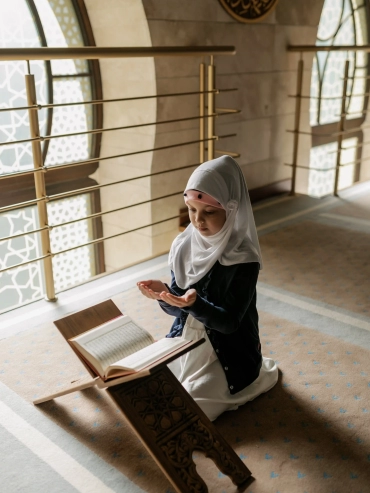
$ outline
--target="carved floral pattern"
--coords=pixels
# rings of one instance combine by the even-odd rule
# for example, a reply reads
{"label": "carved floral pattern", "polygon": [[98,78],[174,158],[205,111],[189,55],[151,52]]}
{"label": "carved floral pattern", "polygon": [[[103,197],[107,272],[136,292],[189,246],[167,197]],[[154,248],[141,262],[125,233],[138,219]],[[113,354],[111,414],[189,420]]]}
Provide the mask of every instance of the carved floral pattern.
{"label": "carved floral pattern", "polygon": [[150,430],[156,435],[157,440],[160,440],[165,434],[184,421],[187,421],[195,416],[195,415],[187,406],[181,396],[168,380],[164,372],[159,372],[147,379],[142,379],[139,385],[133,385],[129,393],[125,393],[131,398],[131,404]]}
{"label": "carved floral pattern", "polygon": [[190,493],[206,493],[208,489],[205,483],[198,474],[193,459],[193,452],[197,450],[205,454],[205,456],[213,460],[222,473],[229,476],[235,485],[242,485],[250,476],[250,472],[205,416],[198,415],[196,407],[191,399],[167,368],[158,371],[150,376],[118,386],[111,390],[113,396],[134,419],[137,429],[142,429],[143,424],[146,430],[150,430],[152,437],[147,436],[147,445],[155,452],[161,450],[164,455],[161,464],[170,464],[170,471],[176,470],[176,477],[180,479],[186,487],[186,491]]}
{"label": "carved floral pattern", "polygon": [[196,467],[193,461],[192,455],[195,450],[201,451],[208,457],[212,459],[223,474],[230,476],[234,484],[239,485],[246,481],[250,475],[243,463],[238,464],[230,454],[219,441],[199,419],[189,426],[179,435],[175,438],[162,445],[162,449],[171,463],[178,471],[182,479],[188,487],[188,491],[195,492],[207,492],[208,490],[204,482],[196,471]]}

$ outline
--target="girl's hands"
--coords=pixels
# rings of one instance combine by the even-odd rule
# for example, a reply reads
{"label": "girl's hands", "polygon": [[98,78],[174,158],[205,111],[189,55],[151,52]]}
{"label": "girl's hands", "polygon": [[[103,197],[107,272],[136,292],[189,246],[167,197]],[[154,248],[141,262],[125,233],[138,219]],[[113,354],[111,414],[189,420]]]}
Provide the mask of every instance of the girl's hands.
{"label": "girl's hands", "polygon": [[163,293],[168,293],[168,290],[165,284],[159,280],[145,280],[143,281],[138,281],[137,285],[142,294],[148,298],[158,300],[162,299],[160,295]]}
{"label": "girl's hands", "polygon": [[185,307],[189,307],[193,305],[196,299],[197,294],[195,289],[190,289],[182,296],[176,296],[169,293],[168,289],[164,283],[159,280],[147,280],[143,281],[139,281],[137,285],[142,294],[148,298],[158,300],[164,301],[169,305],[181,308]]}
{"label": "girl's hands", "polygon": [[168,292],[160,292],[160,299],[165,302],[172,306],[178,307],[180,308],[189,307],[193,305],[197,297],[197,293],[195,289],[189,289],[184,295],[179,297],[172,294]]}

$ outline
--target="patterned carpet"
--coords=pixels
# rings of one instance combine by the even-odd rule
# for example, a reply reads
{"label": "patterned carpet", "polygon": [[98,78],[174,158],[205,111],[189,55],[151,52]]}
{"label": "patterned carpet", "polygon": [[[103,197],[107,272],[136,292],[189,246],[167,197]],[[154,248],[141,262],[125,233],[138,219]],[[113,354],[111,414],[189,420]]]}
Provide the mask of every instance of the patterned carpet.
{"label": "patterned carpet", "polygon": [[271,285],[287,289],[297,294],[305,296],[356,312],[370,315],[370,290],[365,288],[369,286],[370,273],[369,250],[369,233],[352,231],[350,235],[347,229],[330,226],[311,221],[305,221],[300,223],[266,235],[260,239],[263,258],[266,268],[261,271],[259,280]]}
{"label": "patterned carpet", "polygon": [[[237,410],[223,415],[214,423],[252,472],[255,481],[244,491],[253,493],[370,493],[370,345],[369,232],[360,228],[355,231],[333,224],[329,226],[321,223],[318,215],[283,227],[260,237],[265,266],[260,276],[261,286],[269,286],[279,294],[281,290],[288,290],[292,300],[309,299],[312,306],[325,307],[326,313],[313,315],[309,308],[280,300],[269,303],[266,293],[259,295],[260,329],[264,355],[277,359],[280,373],[279,381],[275,388]],[[120,412],[103,392],[90,389],[41,405],[37,410],[64,430],[145,492],[152,493],[172,493],[173,489],[142,445],[126,424]],[[62,387],[65,383],[86,372],[52,324],[46,325],[0,341],[0,376],[3,383],[27,402]],[[157,338],[165,335],[172,321],[155,303],[142,297],[134,287],[113,298],[118,307],[147,329]],[[199,455],[196,459],[198,469],[212,493],[230,493],[238,491],[227,477],[223,476],[212,462]],[[369,200],[362,199],[355,204],[342,204],[329,212],[339,215],[367,219],[358,212],[364,203],[370,209]],[[365,343],[361,345],[354,335],[353,344],[341,337],[340,329],[345,326],[348,333],[361,334]],[[109,491],[129,491],[117,482]],[[330,313],[343,314],[343,323],[330,317]],[[6,493],[23,490],[15,487]],[[346,323],[350,316],[353,326]],[[298,316],[293,320],[293,308]]]}
{"label": "patterned carpet", "polygon": [[369,194],[362,197],[356,198],[356,200],[352,202],[347,202],[343,200],[341,205],[336,206],[338,207],[333,208],[331,212],[338,214],[341,214],[354,217],[355,218],[360,218],[364,219],[369,220],[370,202],[370,198]]}
{"label": "patterned carpet", "polygon": [[[238,410],[220,417],[216,422],[221,432],[252,471],[256,479],[248,492],[281,491],[297,492],[370,491],[370,430],[369,426],[370,400],[370,384],[369,351],[275,317],[269,313],[261,312],[261,332],[264,354],[278,360],[280,370],[279,383],[273,390]],[[136,483],[145,491],[156,493],[169,493],[172,489],[144,448],[125,423],[117,409],[104,394],[94,390],[87,390],[44,404],[40,409],[49,417]],[[1,342],[1,353],[6,359],[1,368],[2,381],[28,401],[54,390],[55,381],[58,388],[84,370],[55,329],[49,326]],[[164,334],[169,319],[155,304],[137,295],[134,288],[115,300],[118,306],[158,337]],[[200,456],[198,460],[199,470],[213,492],[234,492],[235,488],[227,477],[223,477],[212,463]]]}

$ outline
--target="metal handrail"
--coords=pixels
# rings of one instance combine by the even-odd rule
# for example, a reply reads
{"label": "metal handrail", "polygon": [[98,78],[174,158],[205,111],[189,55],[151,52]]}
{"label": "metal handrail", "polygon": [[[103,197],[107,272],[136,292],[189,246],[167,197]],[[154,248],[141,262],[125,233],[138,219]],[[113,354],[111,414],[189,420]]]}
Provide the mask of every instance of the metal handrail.
{"label": "metal handrail", "polygon": [[185,47],[176,46],[162,47],[158,46],[148,47],[97,47],[87,46],[85,47],[63,47],[53,48],[49,47],[29,48],[4,48],[0,49],[0,60],[3,61],[7,60],[11,61],[18,60],[43,60],[66,59],[84,59],[125,58],[157,57],[180,56],[233,55],[237,52],[234,46],[205,46]]}
{"label": "metal handrail", "polygon": [[[182,190],[163,196],[157,197],[153,199],[149,199],[144,201],[113,209],[106,211],[94,213],[80,218],[52,225],[48,225],[42,228],[38,228],[38,229],[4,237],[0,238],[0,242],[6,241],[38,232],[46,230],[50,231],[59,227],[60,227],[86,220],[93,219],[100,217],[104,215],[125,210],[134,207],[147,204],[155,201],[160,200],[178,195],[184,192]],[[83,193],[79,189],[78,194]]]}
{"label": "metal handrail", "polygon": [[[335,170],[339,167],[340,168],[356,164],[357,163],[361,160],[355,160],[357,161],[352,161],[348,163],[342,163],[337,166],[335,166],[328,168],[319,168],[307,166],[300,165],[296,165],[297,168],[312,170],[317,171],[328,171]],[[289,167],[293,167],[295,165],[288,163],[284,163],[284,165]],[[367,158],[362,160],[363,161],[369,160],[370,158]]]}
{"label": "metal handrail", "polygon": [[87,246],[91,246],[102,242],[111,239],[127,234],[134,232],[169,221],[175,219],[186,216],[189,213],[185,212],[174,216],[158,221],[145,225],[126,231],[112,235],[95,239],[77,246],[71,247],[67,249],[56,252],[50,252],[40,257],[5,268],[0,270],[0,273],[8,271],[31,263],[36,262],[41,260],[50,259],[58,255]]}
{"label": "metal handrail", "polygon": [[350,150],[352,149],[356,149],[360,147],[363,147],[370,144],[370,141],[365,141],[361,142],[360,142],[353,146],[345,147],[341,147],[343,148],[332,151],[328,151],[327,154],[336,154],[342,151]]}
{"label": "metal handrail", "polygon": [[287,50],[293,52],[321,52],[326,51],[324,52],[335,51],[363,51],[370,52],[370,45],[369,44],[365,45],[325,45],[327,46],[321,45],[288,45]]}
{"label": "metal handrail", "polygon": [[[95,190],[110,186],[121,184],[174,172],[197,167],[202,163],[198,162],[193,164],[142,175],[137,176],[104,184],[87,187],[69,192],[47,196],[42,199],[37,199],[10,206],[0,208],[0,213],[3,212],[28,206],[33,205],[41,200],[45,200],[49,202],[54,200],[58,200],[63,197],[91,192]],[[9,240],[43,231],[43,230],[47,229],[51,230],[55,228],[82,221],[99,217],[103,215],[120,211],[127,208],[142,205],[145,203],[169,197],[181,193],[177,192],[170,195],[164,196],[139,203],[131,204],[122,208],[118,208],[107,211],[90,214],[81,218],[53,225],[49,225],[44,227],[10,236],[0,238],[0,242]],[[240,154],[228,151],[220,150],[215,150],[219,154],[227,154],[235,158],[240,156]],[[32,170],[29,172],[33,172],[36,170]]]}
{"label": "metal handrail", "polygon": [[74,136],[89,135],[121,130],[126,130],[164,124],[177,123],[187,121],[197,120],[211,116],[212,117],[218,117],[241,112],[241,110],[233,109],[225,109],[221,112],[216,112],[210,115],[205,115],[201,116],[199,115],[188,117],[169,120],[157,121],[117,127],[94,129],[80,132],[76,132],[64,134],[58,134],[41,136],[31,139],[25,139],[17,141],[9,141],[0,143],[0,147],[2,146],[33,142],[37,140],[41,142],[59,138],[74,137]]}
{"label": "metal handrail", "polygon": [[366,126],[364,127],[355,127],[351,129],[347,129],[340,131],[329,133],[321,133],[313,132],[299,131],[288,129],[287,128],[286,132],[296,134],[294,133],[298,133],[304,135],[308,135],[316,137],[330,137],[344,135],[357,132],[364,129],[369,129],[370,127],[370,126]]}
{"label": "metal handrail", "polygon": [[236,136],[236,134],[227,134],[229,135],[215,136],[209,138],[190,141],[170,145],[147,149],[144,150],[110,156],[104,157],[95,158],[87,160],[68,163],[60,165],[55,165],[49,167],[55,169],[77,166],[96,163],[116,158],[136,155],[149,152],[153,152],[167,149],[195,144],[210,141],[215,141],[224,138]]}
{"label": "metal handrail", "polygon": [[[8,206],[7,206],[0,208],[0,213],[2,213],[23,208],[32,206],[42,202],[46,202],[49,200],[48,196],[44,196],[39,198],[38,198],[27,201],[22,202]],[[46,228],[40,228],[43,230]]]}
{"label": "metal handrail", "polygon": [[119,157],[123,157],[150,152],[154,152],[159,150],[163,150],[181,146],[192,145],[197,143],[206,142],[211,140],[215,141],[219,139],[234,136],[237,134],[229,134],[231,135],[219,136],[215,136],[209,140],[208,138],[191,141],[165,146],[127,153],[94,158],[86,160],[78,161],[57,165],[43,166],[36,170],[28,170],[23,172],[15,173],[11,173],[6,175],[0,176],[0,180],[3,178],[7,177],[7,178],[14,175],[29,174],[34,172],[38,173],[41,171],[53,170],[62,169],[70,167],[78,166],[97,163],[108,160],[114,159]]}
{"label": "metal handrail", "polygon": [[225,92],[237,91],[237,88],[226,88],[222,89],[216,89],[209,91],[196,91],[176,93],[172,93],[153,95],[140,96],[124,98],[116,98],[96,100],[92,100],[63,103],[44,104],[40,104],[29,106],[0,108],[0,112],[13,111],[27,110],[32,109],[36,109],[40,110],[45,109],[63,107],[69,106],[86,105],[91,104],[93,105],[106,103],[119,102],[133,101],[149,99],[156,99],[168,97],[174,97],[194,95],[213,93],[218,94]]}
{"label": "metal handrail", "polygon": [[[41,255],[37,258],[1,269],[0,273],[42,260],[43,265],[47,300],[55,300],[55,288],[53,274],[52,257],[86,246],[96,245],[107,240],[150,227],[184,216],[187,212],[116,234],[95,239],[59,252],[52,252],[49,234],[53,229],[81,221],[93,220],[107,214],[120,211],[177,195],[183,192],[176,192],[171,194],[109,210],[88,214],[84,217],[52,225],[48,224],[47,203],[63,198],[92,192],[101,188],[185,169],[196,167],[199,163],[143,175],[53,195],[46,195],[45,176],[46,172],[77,166],[88,165],[118,158],[197,144],[200,144],[200,156],[204,155],[204,151],[208,149],[208,157],[212,158],[215,153],[222,153],[237,157],[239,153],[215,150],[215,142],[221,139],[235,136],[235,133],[217,136],[214,126],[216,117],[240,113],[239,109],[225,108],[216,108],[215,96],[223,92],[235,91],[237,88],[217,89],[215,83],[214,55],[235,55],[235,46],[159,47],[101,48],[91,47],[35,48],[0,48],[0,61],[25,60],[28,69],[25,78],[27,102],[24,106],[0,108],[0,112],[27,110],[29,118],[30,138],[16,141],[1,143],[0,146],[31,143],[34,169],[25,170],[0,175],[0,180],[34,174],[36,198],[10,206],[0,208],[0,213],[26,207],[37,205],[39,220],[39,226],[33,230],[1,238],[0,243],[31,234],[39,234],[41,238]],[[36,97],[35,79],[31,72],[30,60],[83,59],[131,58],[150,57],[173,57],[175,56],[210,57],[208,68],[208,88],[204,79],[197,91],[179,92],[119,98],[104,99],[66,103],[39,104]],[[101,128],[65,134],[40,136],[38,114],[39,110],[80,105],[101,105],[108,103],[187,96],[199,95],[200,105],[199,115],[153,122],[107,128]],[[125,153],[54,165],[44,165],[41,150],[41,142],[53,139],[71,137],[79,135],[101,134],[106,132],[182,122],[192,120],[202,121],[199,139]],[[208,124],[208,133],[204,133],[206,120]]]}
{"label": "metal handrail", "polygon": [[[342,100],[344,96],[340,96],[324,97],[326,96],[321,97],[317,97],[306,95],[288,95],[288,97],[293,98],[309,99],[316,100]],[[370,93],[362,93],[358,94],[346,94],[346,97],[365,97],[370,96]],[[350,80],[350,78],[345,78],[347,79],[342,78],[342,80]]]}
{"label": "metal handrail", "polygon": [[[162,174],[197,166],[201,163],[198,163],[178,168],[174,168],[159,172],[138,176],[101,185],[96,185],[49,196],[46,195],[42,198],[35,199],[10,206],[2,207],[0,209],[0,213],[34,205],[41,201],[45,201],[47,202],[83,193],[87,193],[107,186],[111,186]],[[18,175],[24,175],[32,173],[56,169],[71,165],[83,164],[112,159],[122,156],[147,152],[194,144],[194,143],[205,142],[211,140],[218,140],[236,136],[236,134],[229,134],[225,135],[215,136],[213,138],[186,142],[147,150],[139,151],[129,154],[110,156],[99,158],[92,160],[56,166],[42,167],[36,170],[30,170],[26,172],[19,173]],[[16,174],[8,174],[0,177],[1,178],[8,178],[13,176]],[[237,153],[228,153],[234,157],[238,157]],[[223,151],[222,152],[227,153],[227,151]]]}

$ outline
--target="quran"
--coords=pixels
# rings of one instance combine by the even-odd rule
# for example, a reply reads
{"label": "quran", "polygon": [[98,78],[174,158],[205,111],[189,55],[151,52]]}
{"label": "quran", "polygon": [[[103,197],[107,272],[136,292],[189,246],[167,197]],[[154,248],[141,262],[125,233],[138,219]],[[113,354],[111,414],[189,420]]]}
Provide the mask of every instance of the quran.
{"label": "quran", "polygon": [[75,350],[92,369],[105,381],[112,378],[123,376],[143,370],[148,370],[156,365],[172,353],[179,349],[184,347],[192,342],[181,338],[163,338],[157,341],[144,329],[135,323],[130,317],[123,315],[98,326],[68,340]]}

